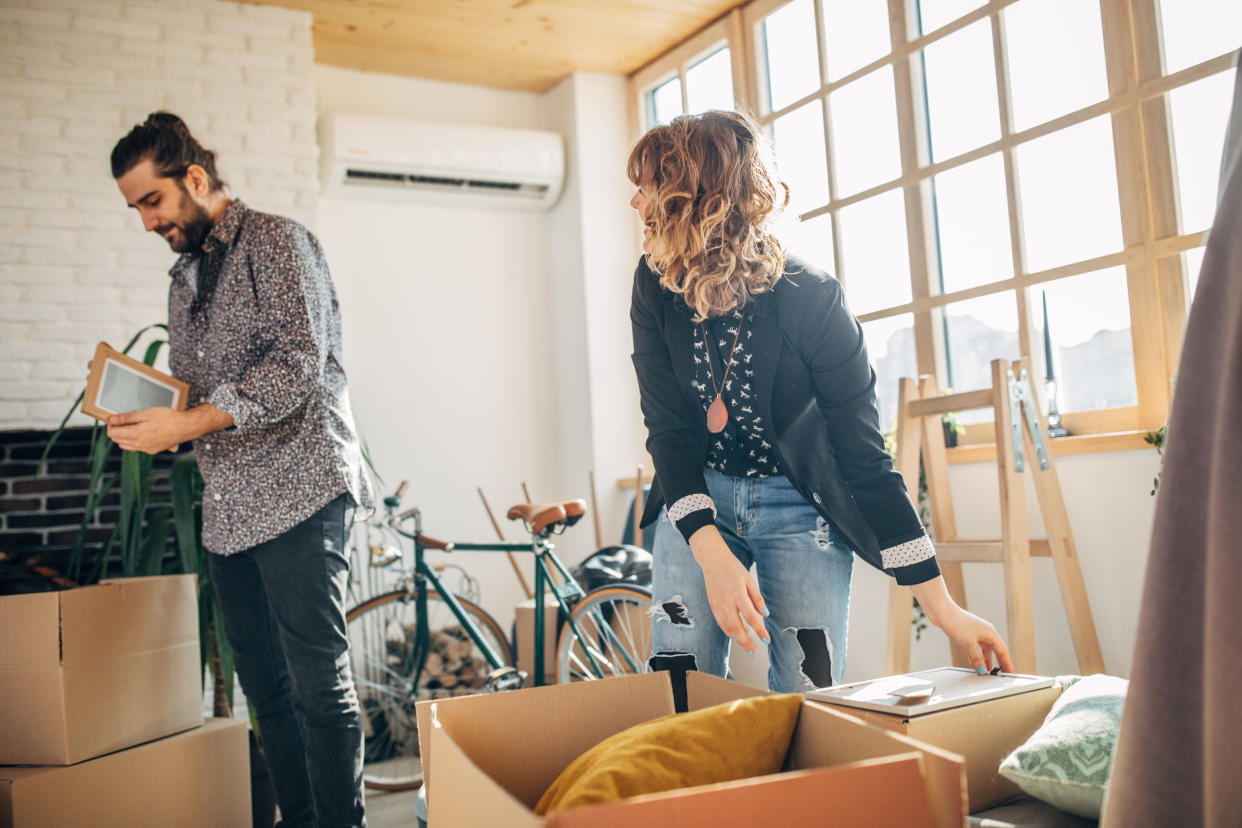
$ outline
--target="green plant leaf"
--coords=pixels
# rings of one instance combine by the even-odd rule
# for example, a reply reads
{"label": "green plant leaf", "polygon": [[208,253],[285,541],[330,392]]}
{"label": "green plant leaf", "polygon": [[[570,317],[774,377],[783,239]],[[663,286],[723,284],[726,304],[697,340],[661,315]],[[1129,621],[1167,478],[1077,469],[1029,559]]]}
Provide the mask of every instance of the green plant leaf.
{"label": "green plant leaf", "polygon": [[148,345],[143,357],[143,361],[147,366],[152,366],[156,360],[161,349],[168,342],[165,340],[155,340],[148,344]]}
{"label": "green plant leaf", "polygon": [[202,552],[200,539],[201,529],[194,504],[201,498],[202,486],[195,456],[191,451],[174,459],[170,473],[170,483],[174,522],[182,568],[183,572],[198,572]]}
{"label": "green plant leaf", "polygon": [[147,523],[136,569],[143,575],[149,576],[161,574],[163,558],[168,545],[168,538],[173,529],[172,509],[167,506],[154,512]]}

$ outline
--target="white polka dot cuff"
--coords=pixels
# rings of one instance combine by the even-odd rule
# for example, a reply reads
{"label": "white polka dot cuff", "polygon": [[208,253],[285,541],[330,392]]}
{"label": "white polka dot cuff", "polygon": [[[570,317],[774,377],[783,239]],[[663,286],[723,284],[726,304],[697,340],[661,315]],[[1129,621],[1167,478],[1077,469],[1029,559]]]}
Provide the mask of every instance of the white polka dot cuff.
{"label": "white polka dot cuff", "polygon": [[714,518],[716,511],[714,502],[708,494],[696,493],[681,498],[668,508],[668,516],[675,524],[683,518],[694,512],[705,509],[710,509]]}
{"label": "white polka dot cuff", "polygon": [[924,535],[913,540],[881,550],[882,565],[886,569],[892,569],[911,565],[919,563],[935,556],[934,546],[928,536]]}

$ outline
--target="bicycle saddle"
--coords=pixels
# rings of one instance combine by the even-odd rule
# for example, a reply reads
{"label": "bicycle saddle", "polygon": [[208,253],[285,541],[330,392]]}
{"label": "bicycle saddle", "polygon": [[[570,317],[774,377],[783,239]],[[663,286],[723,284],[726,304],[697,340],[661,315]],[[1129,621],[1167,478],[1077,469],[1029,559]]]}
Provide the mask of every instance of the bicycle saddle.
{"label": "bicycle saddle", "polygon": [[543,504],[534,503],[513,505],[507,513],[507,518],[513,520],[521,520],[527,524],[532,534],[542,534],[560,524],[572,527],[586,512],[585,500],[577,499],[558,503]]}

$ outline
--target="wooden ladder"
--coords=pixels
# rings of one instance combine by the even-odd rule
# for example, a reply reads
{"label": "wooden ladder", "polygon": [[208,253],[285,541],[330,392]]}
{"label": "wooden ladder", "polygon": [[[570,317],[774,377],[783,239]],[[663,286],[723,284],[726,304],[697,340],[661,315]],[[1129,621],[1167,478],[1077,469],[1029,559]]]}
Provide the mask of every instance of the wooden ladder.
{"label": "wooden ladder", "polygon": [[[969,562],[997,562],[1003,565],[1007,621],[1006,640],[1017,672],[1036,673],[1030,555],[1052,558],[1081,674],[1103,672],[1104,666],[1061,489],[1047,438],[1047,424],[1040,397],[1025,357],[1013,363],[1000,359],[992,361],[992,388],[941,396],[932,377],[900,381],[896,467],[904,476],[912,502],[918,503],[921,454],[929,499],[937,558],[950,594],[960,607],[967,606],[961,564]],[[942,414],[991,407],[994,413],[1001,525],[1000,540],[964,540],[957,536],[949,484]],[[912,592],[891,581],[890,591],[886,669],[889,676],[909,671]],[[1028,537],[1024,471],[1030,470],[1048,537],[1042,541]],[[965,652],[954,645],[951,656],[955,665],[969,666]]]}

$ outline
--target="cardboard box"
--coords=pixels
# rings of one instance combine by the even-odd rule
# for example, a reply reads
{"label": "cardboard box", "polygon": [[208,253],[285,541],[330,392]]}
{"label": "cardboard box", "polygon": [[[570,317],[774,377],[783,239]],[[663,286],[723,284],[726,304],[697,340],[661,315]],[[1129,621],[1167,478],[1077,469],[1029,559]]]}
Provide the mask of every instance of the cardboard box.
{"label": "cardboard box", "polygon": [[820,701],[809,701],[856,716],[869,723],[960,755],[965,759],[971,813],[989,808],[1022,793],[1016,785],[999,774],[999,766],[1005,757],[1029,738],[1042,724],[1053,703],[1060,696],[1061,686],[1054,685],[1016,694],[918,715],[895,715]]}
{"label": "cardboard box", "polygon": [[249,784],[247,722],[228,719],[209,719],[202,727],[67,767],[0,768],[0,828],[75,828],[88,825],[94,828],[136,828],[140,826],[190,828],[217,828],[221,826],[249,826],[251,818]]}
{"label": "cardboard box", "polygon": [[[601,740],[631,726],[675,711],[671,674],[658,672],[604,680],[420,703],[417,710],[431,825],[441,828],[476,825],[590,827],[649,825],[709,826],[822,825],[828,819],[839,825],[961,827],[965,817],[965,775],[961,758],[867,724],[826,706],[803,704],[783,774],[667,792],[537,817],[531,808],[568,763]],[[687,706],[691,710],[764,693],[753,688],[694,672],[685,675]]]}
{"label": "cardboard box", "polygon": [[[515,643],[517,654],[517,669],[527,673],[527,686],[534,686],[534,658],[535,598],[518,603],[515,608]],[[559,608],[555,596],[549,593],[545,595],[544,626],[544,646],[545,684],[555,684],[557,680],[556,649],[559,626],[558,621]]]}
{"label": "cardboard box", "polygon": [[196,581],[192,574],[115,580],[68,591],[0,597],[0,717],[0,764],[70,764],[201,725],[203,720]]}

